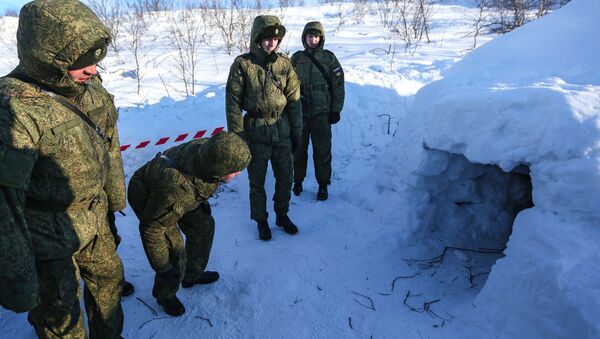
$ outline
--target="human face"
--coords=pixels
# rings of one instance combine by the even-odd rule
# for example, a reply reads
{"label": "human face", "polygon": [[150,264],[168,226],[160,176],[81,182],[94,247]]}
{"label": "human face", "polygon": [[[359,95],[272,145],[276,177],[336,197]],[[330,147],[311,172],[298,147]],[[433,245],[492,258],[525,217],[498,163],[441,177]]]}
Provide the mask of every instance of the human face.
{"label": "human face", "polygon": [[307,46],[310,48],[314,48],[318,45],[320,41],[320,37],[319,35],[307,34],[305,39],[306,41]]}
{"label": "human face", "polygon": [[89,80],[93,75],[97,74],[96,64],[92,65],[84,68],[75,70],[69,70],[68,73],[72,80],[80,84],[82,84]]}
{"label": "human face", "polygon": [[221,182],[228,183],[230,182],[237,176],[242,172],[239,171],[234,173],[221,177]]}
{"label": "human face", "polygon": [[267,39],[263,39],[260,41],[260,45],[263,50],[269,54],[271,54],[276,48],[279,42],[278,38],[265,38]]}

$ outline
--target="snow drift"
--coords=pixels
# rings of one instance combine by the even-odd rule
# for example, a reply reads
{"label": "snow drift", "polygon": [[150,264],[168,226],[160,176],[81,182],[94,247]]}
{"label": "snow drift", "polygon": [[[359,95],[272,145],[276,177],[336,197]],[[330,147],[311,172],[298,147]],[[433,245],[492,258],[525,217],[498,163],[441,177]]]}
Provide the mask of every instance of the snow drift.
{"label": "snow drift", "polygon": [[597,34],[600,30],[600,2],[593,0],[575,0],[562,9],[492,41],[469,55],[443,74],[444,79],[420,89],[404,126],[376,168],[380,179],[370,188],[378,192],[379,200],[362,202],[373,209],[381,205],[383,221],[402,227],[401,238],[407,242],[433,240],[446,246],[506,248],[504,257],[495,264],[485,286],[476,299],[477,315],[495,323],[497,334],[503,337],[600,337],[597,316],[600,312],[600,250],[600,121],[600,50],[597,45]]}

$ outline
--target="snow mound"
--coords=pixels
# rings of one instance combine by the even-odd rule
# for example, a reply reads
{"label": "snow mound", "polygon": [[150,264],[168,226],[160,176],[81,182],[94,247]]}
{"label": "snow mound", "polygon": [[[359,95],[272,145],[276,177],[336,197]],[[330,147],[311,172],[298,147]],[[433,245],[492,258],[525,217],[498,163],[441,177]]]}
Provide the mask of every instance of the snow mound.
{"label": "snow mound", "polygon": [[600,240],[600,69],[600,50],[595,42],[600,28],[600,2],[593,0],[575,0],[562,9],[492,41],[469,55],[443,74],[444,79],[422,88],[418,93],[403,129],[375,169],[379,179],[370,188],[380,198],[360,203],[374,209],[380,207],[383,221],[402,228],[401,237],[407,242],[430,240],[450,246],[506,248],[504,258],[498,260],[476,300],[477,315],[497,325],[498,336],[506,337],[599,337],[600,327],[596,318],[600,311],[600,252],[597,247]]}

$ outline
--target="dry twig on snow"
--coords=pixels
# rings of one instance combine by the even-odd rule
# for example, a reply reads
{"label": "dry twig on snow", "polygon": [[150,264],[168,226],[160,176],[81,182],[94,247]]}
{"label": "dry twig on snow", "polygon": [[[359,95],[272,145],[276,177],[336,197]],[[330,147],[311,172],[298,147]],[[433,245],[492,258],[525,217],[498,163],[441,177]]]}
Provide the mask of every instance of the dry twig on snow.
{"label": "dry twig on snow", "polygon": [[138,330],[140,329],[148,323],[155,320],[171,318],[172,317],[166,316],[162,317],[158,317],[152,318],[148,320],[141,324],[138,328]]}
{"label": "dry twig on snow", "polygon": [[375,308],[373,300],[369,297],[365,295],[358,293],[354,291],[350,291],[354,294],[358,296],[360,296],[370,301],[370,305],[365,305],[355,298],[354,299],[357,303],[366,308],[370,309],[375,310]]}
{"label": "dry twig on snow", "polygon": [[147,308],[149,308],[154,316],[158,316],[158,314],[152,307],[148,305],[145,301],[138,297],[136,297],[136,299],[143,303]]}
{"label": "dry twig on snow", "polygon": [[199,316],[195,316],[195,318],[200,319],[207,321],[210,327],[213,327],[213,325],[210,319]]}
{"label": "dry twig on snow", "polygon": [[442,317],[437,314],[432,310],[431,305],[433,304],[441,301],[441,299],[438,299],[430,301],[426,301],[424,302],[422,307],[418,308],[412,306],[408,304],[408,299],[411,297],[421,296],[419,295],[411,295],[411,291],[409,289],[403,301],[404,305],[411,310],[418,313],[425,313],[432,317],[432,318],[436,318],[447,321],[451,321],[450,320]]}
{"label": "dry twig on snow", "polygon": [[420,274],[418,272],[414,274],[409,276],[399,276],[393,279],[392,283],[391,284],[391,292],[395,291],[394,290],[396,281],[400,279],[409,279],[414,277]]}

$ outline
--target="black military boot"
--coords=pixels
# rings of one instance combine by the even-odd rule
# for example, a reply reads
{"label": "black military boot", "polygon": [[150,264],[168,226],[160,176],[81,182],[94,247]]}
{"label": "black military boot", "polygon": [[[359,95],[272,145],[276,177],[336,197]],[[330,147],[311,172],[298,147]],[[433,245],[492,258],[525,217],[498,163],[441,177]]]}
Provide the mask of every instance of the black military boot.
{"label": "black military boot", "polygon": [[277,216],[276,221],[276,225],[283,227],[285,232],[289,234],[295,234],[299,231],[298,230],[297,226],[291,221],[287,215],[283,215],[281,216]]}
{"label": "black military boot", "polygon": [[293,191],[294,195],[299,196],[303,190],[302,182],[295,182],[293,186]]}
{"label": "black military boot", "polygon": [[125,280],[122,292],[122,296],[125,297],[130,295],[133,294],[133,293],[135,289],[133,284]]}
{"label": "black military boot", "polygon": [[328,192],[327,185],[319,185],[318,191],[317,194],[317,200],[319,201],[323,201],[328,199]]}
{"label": "black military boot", "polygon": [[210,284],[217,281],[218,280],[220,276],[218,272],[210,271],[205,271],[200,274],[190,279],[184,279],[181,284],[183,288],[189,288],[196,284]]}
{"label": "black military boot", "polygon": [[266,241],[270,240],[272,236],[271,231],[269,227],[268,223],[265,219],[265,221],[261,221],[257,222],[257,225],[259,234],[259,238]]}
{"label": "black military boot", "polygon": [[184,306],[175,295],[171,298],[163,299],[157,299],[158,304],[161,305],[166,313],[172,316],[180,316],[185,313],[185,308]]}

